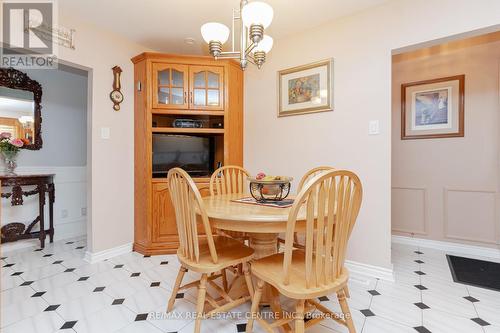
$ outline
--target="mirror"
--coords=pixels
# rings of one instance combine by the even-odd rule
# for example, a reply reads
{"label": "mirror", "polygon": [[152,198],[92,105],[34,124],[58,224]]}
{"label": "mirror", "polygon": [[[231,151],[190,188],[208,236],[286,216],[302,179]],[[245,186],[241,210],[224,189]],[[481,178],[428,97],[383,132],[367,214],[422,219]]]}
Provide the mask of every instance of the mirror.
{"label": "mirror", "polygon": [[0,133],[5,132],[10,133],[12,137],[25,139],[27,143],[22,147],[26,149],[37,150],[42,147],[41,130],[41,103],[42,89],[40,84],[36,81],[32,80],[24,73],[11,68],[7,69],[1,68],[0,71]]}
{"label": "mirror", "polygon": [[0,87],[0,133],[6,132],[11,134],[12,137],[25,139],[30,144],[34,144],[34,135],[35,131],[34,124],[34,97],[32,92],[12,89],[4,87]]}

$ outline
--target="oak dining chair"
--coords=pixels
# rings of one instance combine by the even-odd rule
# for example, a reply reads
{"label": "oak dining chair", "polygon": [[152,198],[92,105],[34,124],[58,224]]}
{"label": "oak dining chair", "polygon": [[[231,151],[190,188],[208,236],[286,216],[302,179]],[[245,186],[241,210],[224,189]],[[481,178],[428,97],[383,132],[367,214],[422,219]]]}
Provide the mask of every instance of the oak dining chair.
{"label": "oak dining chair", "polygon": [[[248,183],[247,178],[250,177],[250,173],[245,169],[239,166],[231,165],[227,165],[219,168],[212,173],[209,184],[210,195],[213,196],[231,194],[243,194],[248,193]],[[244,242],[247,238],[244,232],[226,231],[218,230],[217,233],[234,238]]]}
{"label": "oak dining chair", "polygon": [[[200,193],[191,177],[183,170],[179,168],[173,168],[168,173],[168,183],[175,214],[177,227],[179,235],[179,246],[177,255],[181,265],[168,303],[167,312],[172,311],[176,298],[177,293],[181,290],[197,287],[198,291],[196,308],[195,333],[200,333],[201,318],[210,317],[218,313],[225,312],[246,302],[252,296],[246,296],[236,299],[232,299],[223,288],[214,282],[226,268],[238,265],[242,265],[249,295],[253,295],[253,286],[249,270],[248,263],[254,256],[254,250],[234,239],[227,237],[213,235]],[[199,280],[181,286],[183,278],[188,269],[202,275]],[[206,292],[208,284],[221,298],[215,299]],[[205,303],[212,308],[209,312],[204,312]],[[205,235],[200,235],[199,227],[203,228]]]}
{"label": "oak dining chair", "polygon": [[[320,173],[327,171],[334,170],[334,168],[329,166],[320,166],[312,169],[306,172],[301,179],[298,185],[297,189],[297,193],[299,193],[304,186],[309,181],[313,178]],[[301,242],[298,237],[298,233],[294,233],[294,246],[297,248],[302,248],[303,244]],[[281,236],[278,238],[278,242],[277,246],[279,251],[280,245],[285,243],[284,235],[279,235]]]}
{"label": "oak dining chair", "polygon": [[[318,174],[307,183],[298,195],[289,213],[285,241],[285,252],[252,261],[252,273],[258,280],[251,307],[251,315],[247,325],[247,333],[252,332],[255,318],[269,333],[275,328],[295,321],[295,332],[303,333],[306,328],[316,324],[328,317],[345,326],[350,333],[354,333],[355,329],[346,297],[349,297],[347,286],[350,273],[344,265],[347,245],[361,206],[362,196],[362,186],[358,176],[347,170],[332,170]],[[296,301],[294,316],[286,318],[270,323],[256,316],[264,285],[269,284],[276,288],[281,294]],[[305,224],[306,233],[304,249],[293,249],[293,237],[299,212],[305,212],[306,219]],[[336,293],[343,314],[340,316],[319,303],[315,298]],[[327,315],[318,316],[306,322],[303,315],[315,309]]]}

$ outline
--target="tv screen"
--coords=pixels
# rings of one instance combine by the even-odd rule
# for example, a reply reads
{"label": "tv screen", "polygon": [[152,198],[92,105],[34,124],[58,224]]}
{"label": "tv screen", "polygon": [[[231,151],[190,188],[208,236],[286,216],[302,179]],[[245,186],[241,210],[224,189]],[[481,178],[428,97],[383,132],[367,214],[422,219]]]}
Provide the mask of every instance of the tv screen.
{"label": "tv screen", "polygon": [[153,178],[166,177],[168,172],[171,168],[178,167],[182,168],[192,176],[196,176],[201,177],[206,176],[210,176],[214,170],[214,138],[201,136],[189,135],[153,134],[153,142],[152,146],[153,152]]}

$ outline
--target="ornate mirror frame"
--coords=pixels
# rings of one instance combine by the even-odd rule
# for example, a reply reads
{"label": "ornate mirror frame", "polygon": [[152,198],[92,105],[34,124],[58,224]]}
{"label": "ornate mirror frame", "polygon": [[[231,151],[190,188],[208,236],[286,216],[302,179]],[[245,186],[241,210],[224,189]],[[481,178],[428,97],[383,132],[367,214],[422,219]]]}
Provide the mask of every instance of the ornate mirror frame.
{"label": "ornate mirror frame", "polygon": [[41,112],[42,86],[37,81],[33,80],[26,74],[13,68],[0,68],[0,86],[2,86],[13,89],[29,91],[33,93],[34,99],[34,140],[32,144],[23,146],[22,148],[32,150],[38,150],[42,148],[41,125],[42,121]]}

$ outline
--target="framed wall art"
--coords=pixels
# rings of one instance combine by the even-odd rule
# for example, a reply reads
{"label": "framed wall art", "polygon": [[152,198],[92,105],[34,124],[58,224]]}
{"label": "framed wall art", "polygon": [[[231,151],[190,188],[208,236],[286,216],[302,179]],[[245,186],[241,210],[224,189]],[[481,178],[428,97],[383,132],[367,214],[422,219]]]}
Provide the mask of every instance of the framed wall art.
{"label": "framed wall art", "polygon": [[278,74],[278,117],[317,112],[329,111],[333,111],[333,59],[330,59],[279,71]]}
{"label": "framed wall art", "polygon": [[465,75],[453,76],[417,82],[402,84],[401,89],[401,140],[460,137],[464,137],[464,101]]}

